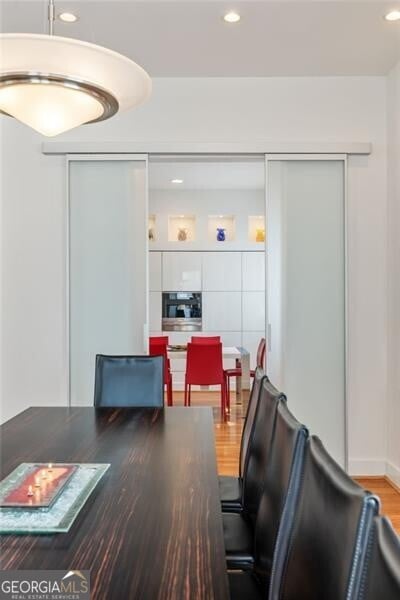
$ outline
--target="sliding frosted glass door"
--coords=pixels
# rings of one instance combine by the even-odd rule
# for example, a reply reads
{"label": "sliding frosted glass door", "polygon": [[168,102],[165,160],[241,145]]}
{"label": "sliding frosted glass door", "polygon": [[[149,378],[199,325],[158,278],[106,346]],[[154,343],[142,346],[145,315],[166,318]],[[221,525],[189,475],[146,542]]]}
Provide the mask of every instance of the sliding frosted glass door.
{"label": "sliding frosted glass door", "polygon": [[342,465],[346,463],[345,406],[345,222],[344,214],[345,188],[345,160],[339,160],[281,158],[267,156],[267,199],[268,233],[267,255],[268,269],[268,312],[269,334],[268,373],[273,383],[288,395],[288,405],[297,417],[309,427],[311,432],[319,435],[335,459]]}
{"label": "sliding frosted glass door", "polygon": [[69,209],[70,365],[70,397],[72,405],[89,405],[93,404],[95,354],[143,354],[147,349],[147,157],[116,159],[112,157],[69,159]]}

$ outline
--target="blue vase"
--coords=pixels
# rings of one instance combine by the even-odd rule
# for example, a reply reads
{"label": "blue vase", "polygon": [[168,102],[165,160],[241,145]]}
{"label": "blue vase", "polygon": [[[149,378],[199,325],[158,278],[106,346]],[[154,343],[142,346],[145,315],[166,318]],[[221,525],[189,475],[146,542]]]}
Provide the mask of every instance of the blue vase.
{"label": "blue vase", "polygon": [[217,240],[222,242],[226,240],[225,229],[226,228],[217,228],[217,237],[216,235]]}

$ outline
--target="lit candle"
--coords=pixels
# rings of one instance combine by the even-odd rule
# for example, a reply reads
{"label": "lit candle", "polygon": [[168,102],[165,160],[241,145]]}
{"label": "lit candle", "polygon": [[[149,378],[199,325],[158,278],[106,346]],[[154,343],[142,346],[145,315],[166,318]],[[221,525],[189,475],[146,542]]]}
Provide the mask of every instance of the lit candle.
{"label": "lit candle", "polygon": [[37,476],[35,476],[35,487],[40,487],[41,483],[40,485],[40,478]]}
{"label": "lit candle", "polygon": [[29,484],[28,489],[27,495],[29,496],[33,496],[33,494],[32,485],[30,485]]}
{"label": "lit candle", "polygon": [[45,479],[47,478],[47,473],[45,469],[43,469],[42,472],[42,478]]}
{"label": "lit candle", "polygon": [[52,470],[53,465],[54,464],[50,463],[48,465],[48,471],[51,472]]}

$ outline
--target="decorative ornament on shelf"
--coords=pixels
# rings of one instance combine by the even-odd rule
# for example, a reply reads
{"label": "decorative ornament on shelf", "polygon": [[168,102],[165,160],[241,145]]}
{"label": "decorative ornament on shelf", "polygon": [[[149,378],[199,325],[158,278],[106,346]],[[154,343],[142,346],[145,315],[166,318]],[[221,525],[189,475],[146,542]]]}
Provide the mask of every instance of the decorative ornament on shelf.
{"label": "decorative ornament on shelf", "polygon": [[149,241],[154,241],[155,239],[154,228],[152,227],[150,227],[148,231],[148,237]]}
{"label": "decorative ornament on shelf", "polygon": [[186,228],[180,228],[182,227],[178,228],[178,232],[177,237],[178,241],[186,241],[188,236],[188,229]]}
{"label": "decorative ornament on shelf", "polygon": [[108,119],[118,112],[135,107],[145,101],[151,94],[151,79],[141,67],[127,57],[104,47],[76,39],[53,35],[55,16],[54,0],[49,0],[48,9],[49,30],[48,35],[19,33],[10,33],[0,34],[0,113],[13,117],[45,136],[54,136],[78,126]]}
{"label": "decorative ornament on shelf", "polygon": [[216,237],[217,241],[223,242],[226,241],[226,235],[225,233],[226,229],[221,227],[217,227],[216,232],[217,230],[217,234]]}
{"label": "decorative ornament on shelf", "polygon": [[263,228],[257,228],[256,231],[256,242],[264,242],[265,240],[265,229]]}

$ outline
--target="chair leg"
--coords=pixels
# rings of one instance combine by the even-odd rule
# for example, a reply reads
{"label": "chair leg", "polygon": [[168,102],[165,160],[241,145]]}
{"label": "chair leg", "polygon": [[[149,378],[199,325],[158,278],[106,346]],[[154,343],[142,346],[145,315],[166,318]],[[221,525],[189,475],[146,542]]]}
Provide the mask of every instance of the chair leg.
{"label": "chair leg", "polygon": [[184,405],[186,408],[187,404],[187,384],[185,379],[184,395]]}
{"label": "chair leg", "polygon": [[230,412],[230,379],[228,375],[226,378],[225,389],[226,399],[226,403],[227,411]]}
{"label": "chair leg", "polygon": [[224,423],[226,419],[226,390],[225,379],[221,385],[221,419]]}
{"label": "chair leg", "polygon": [[171,376],[167,384],[167,400],[168,406],[173,406],[173,397],[172,382],[172,378]]}
{"label": "chair leg", "polygon": [[191,384],[189,384],[188,389],[188,405],[190,408],[191,404]]}

